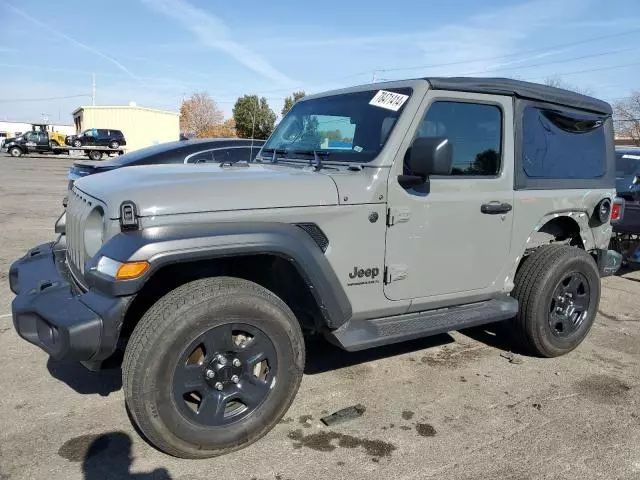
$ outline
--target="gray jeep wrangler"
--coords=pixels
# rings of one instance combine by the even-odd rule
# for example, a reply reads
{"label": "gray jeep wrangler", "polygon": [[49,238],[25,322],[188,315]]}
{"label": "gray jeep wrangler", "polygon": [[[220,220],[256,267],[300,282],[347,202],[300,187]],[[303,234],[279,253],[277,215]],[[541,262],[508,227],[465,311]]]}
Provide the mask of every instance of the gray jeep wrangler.
{"label": "gray jeep wrangler", "polygon": [[77,180],[68,201],[66,240],[37,246],[10,267],[13,319],[18,334],[56,359],[75,360],[95,370],[118,350],[124,350],[123,383],[126,405],[136,426],[158,449],[183,458],[209,457],[241,448],[265,435],[285,413],[298,390],[305,363],[305,332],[322,332],[330,341],[349,352],[508,319],[524,345],[535,355],[553,357],[570,352],[587,336],[598,310],[601,276],[616,272],[621,257],[607,250],[611,233],[610,213],[615,191],[615,161],[611,109],[607,103],[559,89],[506,79],[430,78],[356,87],[307,97],[295,104],[263,147],[256,164],[163,165],[125,168]]}

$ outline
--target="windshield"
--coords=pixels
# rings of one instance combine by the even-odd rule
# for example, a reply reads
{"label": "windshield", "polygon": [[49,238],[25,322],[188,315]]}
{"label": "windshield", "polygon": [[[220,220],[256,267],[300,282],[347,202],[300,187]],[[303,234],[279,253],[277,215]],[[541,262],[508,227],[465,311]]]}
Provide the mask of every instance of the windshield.
{"label": "windshield", "polygon": [[410,88],[375,90],[322,97],[296,103],[279,125],[263,147],[264,157],[268,158],[275,151],[289,157],[299,154],[322,153],[331,161],[364,163],[372,160],[379,154],[412,92]]}
{"label": "windshield", "polygon": [[640,150],[636,153],[617,153],[616,158],[616,172],[618,176],[635,174],[640,164]]}

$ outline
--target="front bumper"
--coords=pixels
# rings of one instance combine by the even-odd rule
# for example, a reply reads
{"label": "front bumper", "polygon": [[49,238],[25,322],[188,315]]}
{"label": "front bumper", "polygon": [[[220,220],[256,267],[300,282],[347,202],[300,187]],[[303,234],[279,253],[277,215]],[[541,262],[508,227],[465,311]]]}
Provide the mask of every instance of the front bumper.
{"label": "front bumper", "polygon": [[57,360],[76,360],[95,365],[107,358],[115,351],[124,315],[132,297],[112,297],[93,290],[84,291],[72,278],[65,260],[66,252],[64,245],[53,243],[46,243],[31,249],[26,255],[11,266],[9,278],[11,290],[17,295],[12,303],[13,320],[15,329],[22,338],[39,347]]}

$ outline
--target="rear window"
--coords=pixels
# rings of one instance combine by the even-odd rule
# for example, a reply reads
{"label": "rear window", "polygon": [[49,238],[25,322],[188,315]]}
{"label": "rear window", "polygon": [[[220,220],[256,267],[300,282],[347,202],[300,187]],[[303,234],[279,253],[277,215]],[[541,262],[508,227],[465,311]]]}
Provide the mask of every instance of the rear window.
{"label": "rear window", "polygon": [[563,179],[592,179],[601,177],[605,174],[607,153],[604,118],[596,115],[571,113],[526,106],[523,117],[522,165],[528,178]]}

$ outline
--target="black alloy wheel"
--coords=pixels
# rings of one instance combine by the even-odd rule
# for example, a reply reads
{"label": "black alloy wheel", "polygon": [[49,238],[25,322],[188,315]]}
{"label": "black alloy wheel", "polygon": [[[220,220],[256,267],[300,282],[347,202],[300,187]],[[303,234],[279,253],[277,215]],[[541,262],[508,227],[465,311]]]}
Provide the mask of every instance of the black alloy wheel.
{"label": "black alloy wheel", "polygon": [[555,289],[550,303],[549,318],[549,324],[553,334],[560,337],[568,337],[577,331],[580,327],[589,313],[590,295],[589,283],[584,275],[578,272],[574,272],[569,274],[559,282]]}
{"label": "black alloy wheel", "polygon": [[234,323],[217,326],[200,335],[183,353],[177,363],[173,377],[173,398],[181,413],[190,420],[205,426],[221,426],[238,421],[252,414],[264,401],[270,392],[278,373],[277,357],[274,345],[265,333],[250,324]]}

